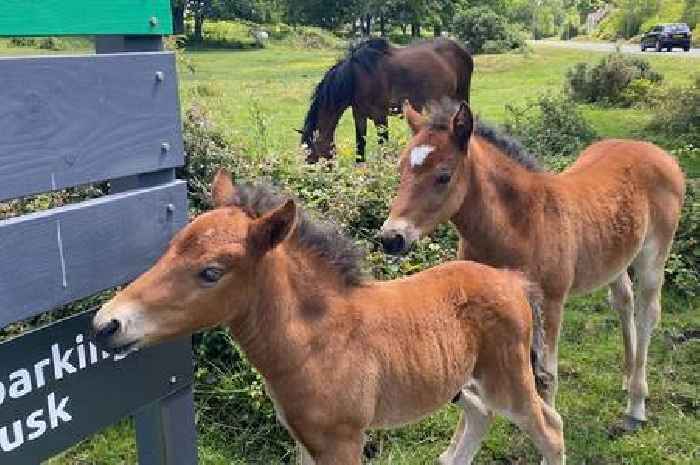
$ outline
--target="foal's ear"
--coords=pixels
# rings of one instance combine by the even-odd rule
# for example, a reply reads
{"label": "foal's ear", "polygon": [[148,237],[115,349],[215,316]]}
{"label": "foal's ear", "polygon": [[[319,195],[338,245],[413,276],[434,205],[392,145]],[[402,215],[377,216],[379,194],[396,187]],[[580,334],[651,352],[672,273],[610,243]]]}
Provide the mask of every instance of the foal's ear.
{"label": "foal's ear", "polygon": [[405,100],[403,104],[403,113],[406,120],[411,130],[414,135],[420,131],[424,123],[424,119],[422,115],[413,108],[410,103],[409,100]]}
{"label": "foal's ear", "polygon": [[277,246],[289,235],[295,224],[296,212],[296,207],[294,201],[290,199],[281,206],[251,223],[248,235],[249,246],[253,254],[262,255]]}
{"label": "foal's ear", "polygon": [[468,104],[462,100],[457,111],[453,117],[450,124],[450,130],[455,141],[460,151],[464,151],[467,146],[473,130],[473,117]]}
{"label": "foal's ear", "polygon": [[232,181],[231,175],[225,168],[219,168],[213,179],[211,188],[214,207],[217,208],[223,207],[231,204],[235,196],[235,188]]}

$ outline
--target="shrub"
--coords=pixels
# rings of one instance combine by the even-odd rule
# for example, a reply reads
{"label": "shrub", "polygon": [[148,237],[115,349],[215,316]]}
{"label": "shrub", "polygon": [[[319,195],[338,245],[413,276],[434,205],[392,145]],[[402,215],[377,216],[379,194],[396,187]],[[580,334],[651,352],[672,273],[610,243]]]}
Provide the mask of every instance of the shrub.
{"label": "shrub", "polygon": [[576,108],[576,104],[566,94],[542,94],[534,101],[522,106],[516,106],[506,105],[506,120],[505,127],[510,133],[521,139],[522,143],[533,153],[543,157],[550,168],[560,169],[570,162],[570,157],[576,154],[585,146],[591,143],[596,137],[595,131]]}
{"label": "shrub", "polygon": [[456,35],[466,43],[473,53],[500,53],[524,47],[525,43],[525,31],[520,27],[509,23],[505,17],[499,15],[487,6],[480,6],[460,10],[457,14],[453,26]]}
{"label": "shrub", "polygon": [[[672,248],[669,258],[666,264],[667,283],[680,294],[690,297],[700,296],[700,187],[696,182],[691,180],[687,186],[684,205]],[[698,157],[700,155],[700,149],[696,149]]]}
{"label": "shrub", "polygon": [[621,93],[619,97],[620,106],[629,107],[639,105],[647,104],[651,102],[656,86],[652,81],[644,78],[639,78],[631,81],[628,85]]}
{"label": "shrub", "polygon": [[673,139],[675,144],[690,144],[700,148],[700,74],[697,74],[692,84],[685,86],[668,86],[655,93],[652,98],[652,105],[655,109],[653,118],[646,128],[653,132]]}
{"label": "shrub", "polygon": [[[652,69],[648,61],[641,58],[626,56],[620,53],[613,53],[603,58],[597,65],[590,67],[585,63],[578,63],[566,73],[566,79],[568,91],[574,100],[584,102],[628,106],[637,102],[631,102],[630,98],[637,96],[636,92],[648,83],[636,83],[632,85],[636,88],[624,95],[627,88],[636,80],[644,80],[653,85],[658,83],[664,78],[661,74]],[[644,96],[649,93],[645,91]]]}

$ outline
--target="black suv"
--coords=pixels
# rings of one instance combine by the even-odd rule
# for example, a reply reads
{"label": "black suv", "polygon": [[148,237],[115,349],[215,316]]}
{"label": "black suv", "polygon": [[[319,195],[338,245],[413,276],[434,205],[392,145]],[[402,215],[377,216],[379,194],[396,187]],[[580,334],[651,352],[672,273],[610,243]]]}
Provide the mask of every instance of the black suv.
{"label": "black suv", "polygon": [[671,51],[673,47],[679,47],[688,53],[692,38],[692,34],[687,24],[681,23],[676,23],[672,24],[663,24],[655,26],[641,37],[641,51],[645,51],[648,48],[653,48],[658,52],[665,48],[667,51]]}

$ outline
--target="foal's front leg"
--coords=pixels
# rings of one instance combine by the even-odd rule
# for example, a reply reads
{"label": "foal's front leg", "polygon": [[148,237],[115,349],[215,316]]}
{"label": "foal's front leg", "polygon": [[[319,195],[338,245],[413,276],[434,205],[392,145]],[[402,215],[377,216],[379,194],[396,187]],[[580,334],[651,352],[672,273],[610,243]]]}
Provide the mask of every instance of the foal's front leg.
{"label": "foal's front leg", "polygon": [[554,298],[546,297],[543,304],[543,311],[546,345],[545,366],[548,373],[552,376],[552,380],[543,396],[544,401],[550,406],[554,408],[556,395],[558,388],[558,344],[565,296]]}

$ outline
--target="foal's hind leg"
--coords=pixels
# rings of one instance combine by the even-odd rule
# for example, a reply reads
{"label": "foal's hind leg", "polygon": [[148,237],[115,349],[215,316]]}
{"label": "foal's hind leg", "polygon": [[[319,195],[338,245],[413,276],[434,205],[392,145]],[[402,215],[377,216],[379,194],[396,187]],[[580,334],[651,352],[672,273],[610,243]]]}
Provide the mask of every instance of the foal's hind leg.
{"label": "foal's hind leg", "polygon": [[502,362],[499,366],[509,367],[506,371],[496,368],[489,373],[488,379],[484,377],[484,382],[479,392],[487,405],[497,412],[506,416],[530,436],[547,465],[565,465],[565,452],[562,420],[558,413],[537,394],[529,358],[529,347],[523,346],[510,348],[511,352],[502,353]]}
{"label": "foal's hind leg", "polygon": [[629,381],[632,375],[634,364],[636,349],[636,334],[634,316],[634,309],[632,283],[626,270],[610,285],[610,302],[614,310],[618,312],[620,320],[623,338],[625,363],[624,361],[623,389],[627,390],[629,385]]}
{"label": "foal's hind leg", "polygon": [[440,457],[440,461],[441,465],[469,465],[478,451],[482,441],[494,417],[493,413],[488,409],[479,396],[479,395],[468,388],[464,388],[460,397],[460,403],[464,410],[457,429],[456,429],[449,447]]}
{"label": "foal's hind leg", "polygon": [[652,333],[660,317],[661,310],[660,301],[664,270],[664,265],[668,250],[659,251],[652,242],[645,245],[633,264],[637,283],[635,307],[636,347],[635,359],[629,386],[629,398],[627,412],[628,418],[626,423],[627,429],[635,429],[646,420],[645,400],[648,395],[648,390],[646,370],[648,350]]}

